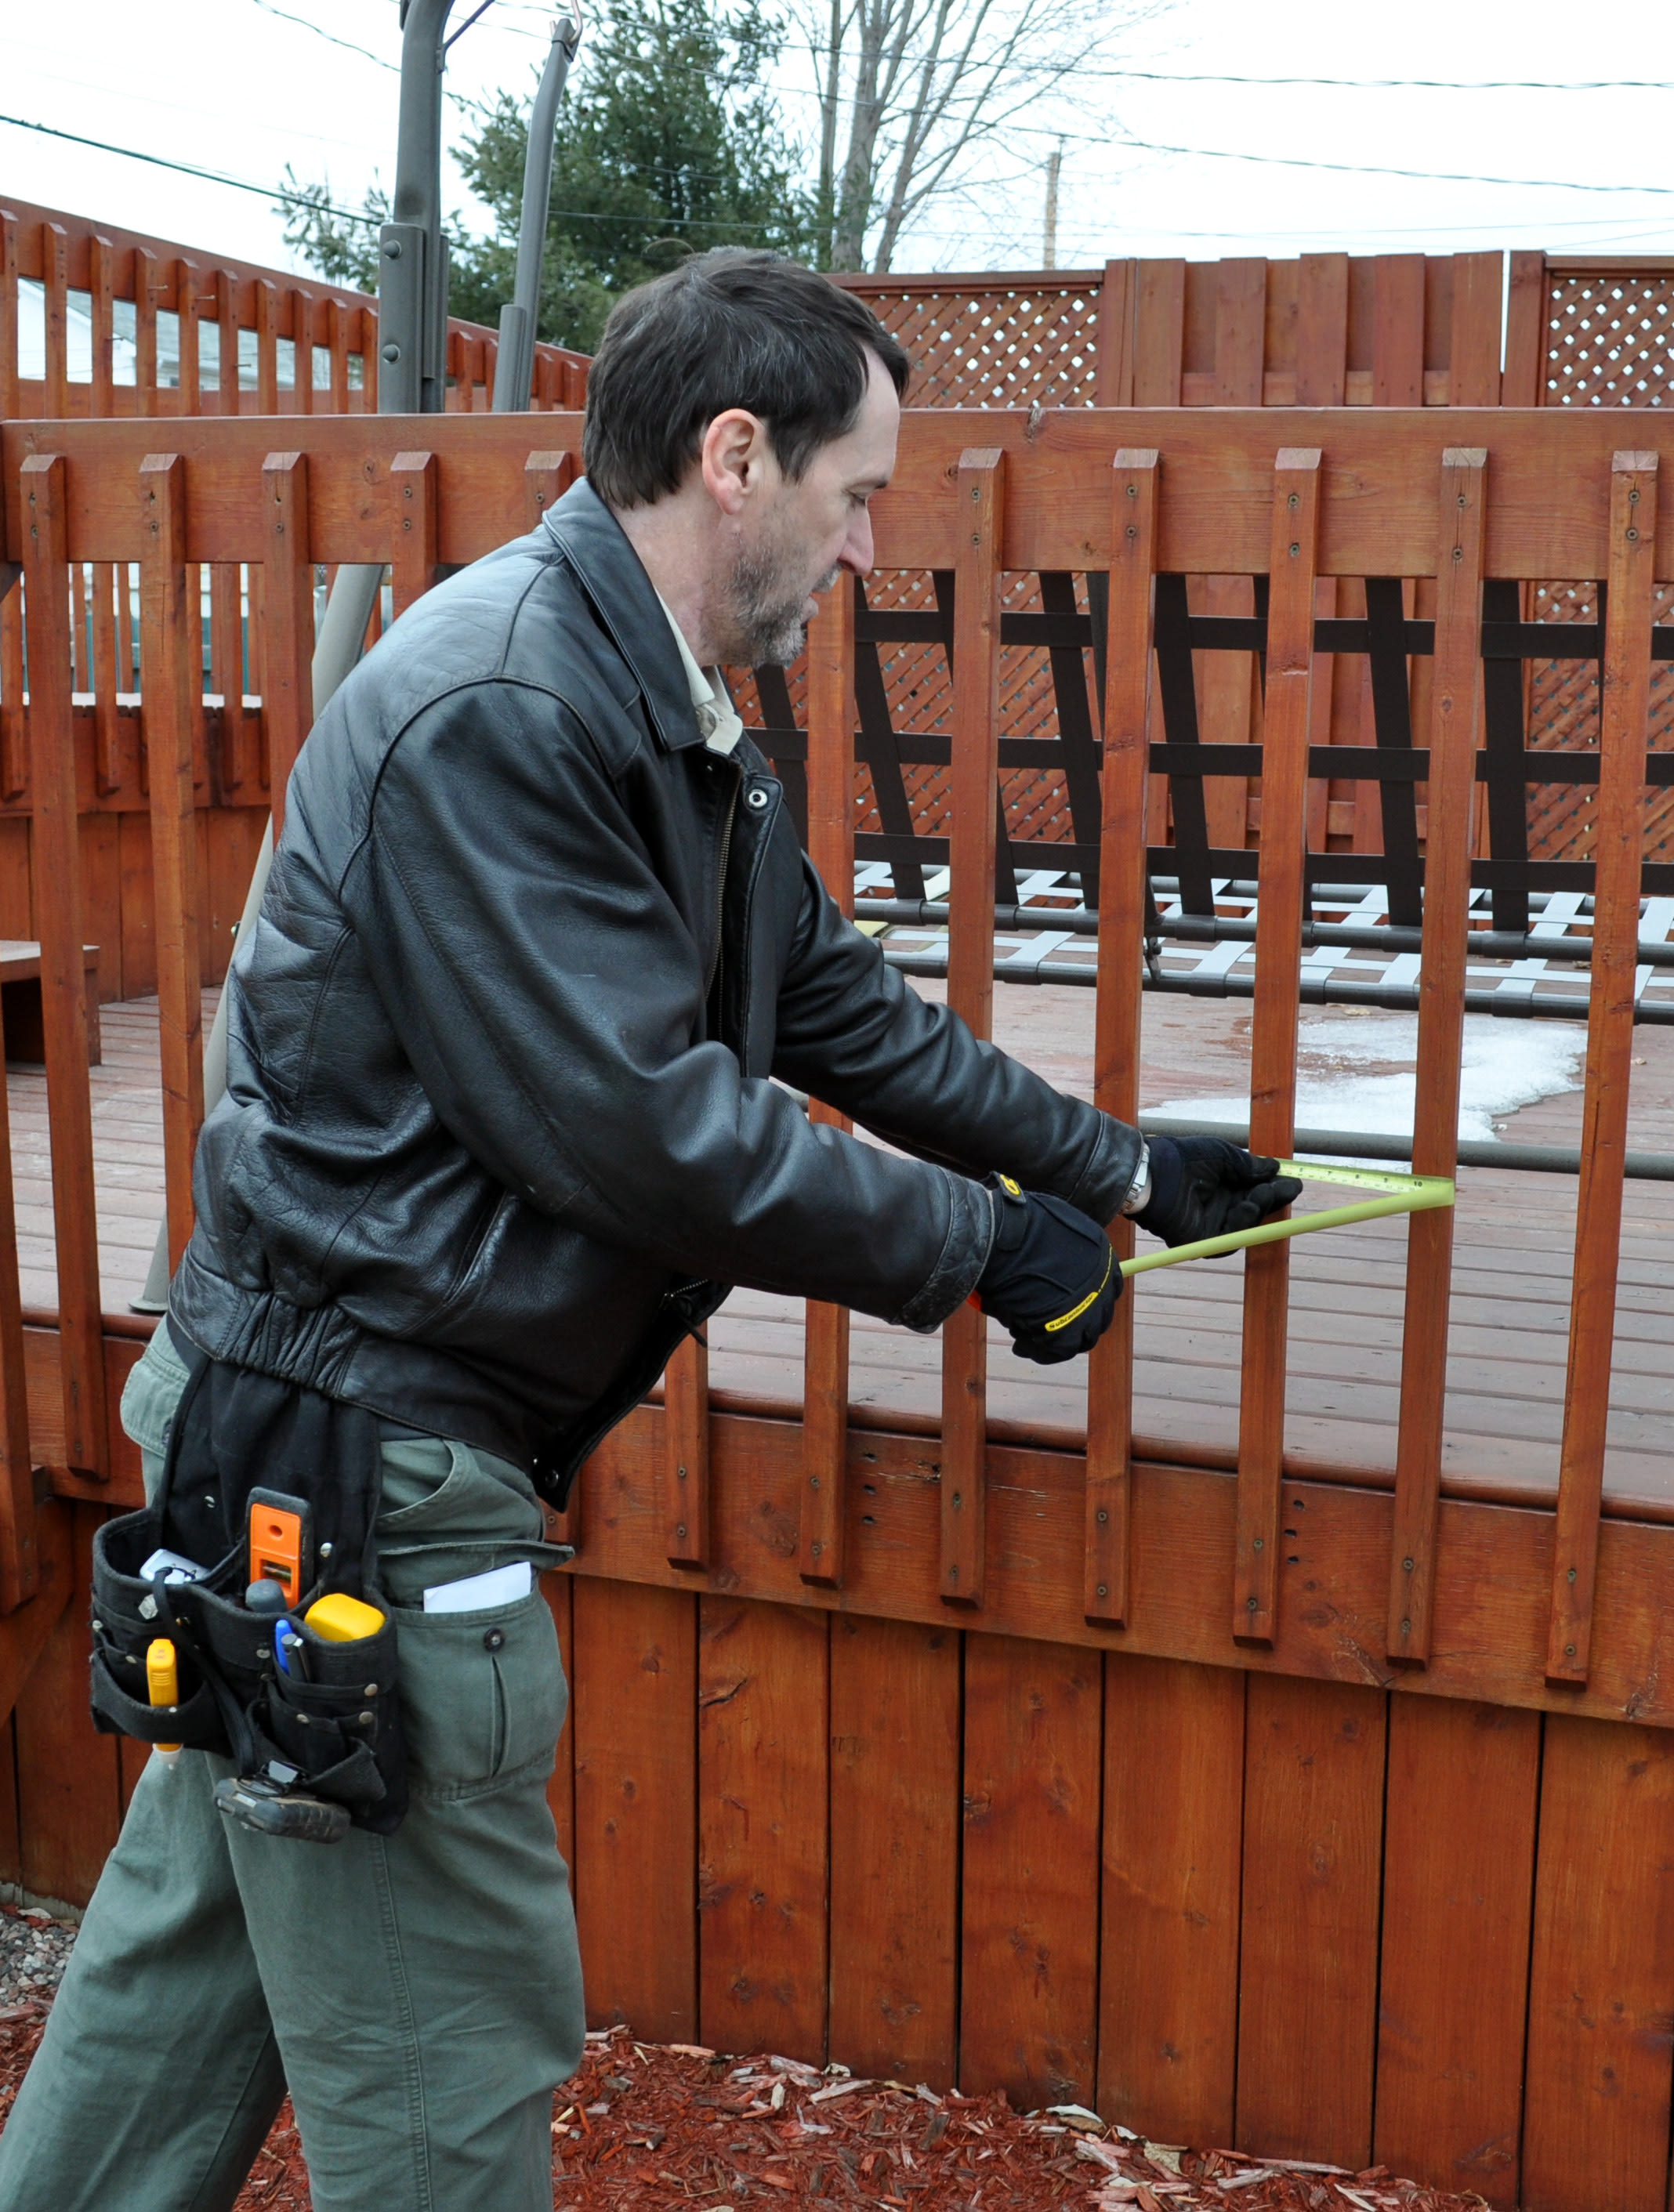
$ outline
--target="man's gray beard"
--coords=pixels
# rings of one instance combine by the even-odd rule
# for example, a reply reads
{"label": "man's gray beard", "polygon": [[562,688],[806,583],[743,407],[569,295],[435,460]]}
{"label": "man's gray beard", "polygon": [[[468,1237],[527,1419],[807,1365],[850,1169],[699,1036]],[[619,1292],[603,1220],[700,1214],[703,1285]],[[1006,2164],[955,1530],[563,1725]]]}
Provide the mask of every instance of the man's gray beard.
{"label": "man's gray beard", "polygon": [[[801,613],[810,592],[803,587],[792,597],[787,593],[786,562],[746,554],[738,557],[731,577],[732,615],[735,646],[726,656],[730,665],[788,667],[802,654],[807,629]],[[835,568],[812,587],[817,594],[832,586],[839,571]]]}

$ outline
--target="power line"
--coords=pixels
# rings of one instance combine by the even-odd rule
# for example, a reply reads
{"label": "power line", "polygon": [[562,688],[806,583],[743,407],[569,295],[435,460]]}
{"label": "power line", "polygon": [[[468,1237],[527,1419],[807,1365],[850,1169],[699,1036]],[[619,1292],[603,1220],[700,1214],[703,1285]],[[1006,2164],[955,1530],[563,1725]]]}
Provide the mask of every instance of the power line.
{"label": "power line", "polygon": [[1413,180],[1463,182],[1526,189],[1552,189],[1600,194],[1620,194],[1674,197],[1674,186],[1584,183],[1569,180],[1516,179],[1465,173],[1427,172],[1377,165],[1342,163],[1318,160],[1164,144],[1130,137],[1091,139],[1083,136],[1080,143],[1124,146],[1155,153],[1295,167],[1346,174],[1392,177]]}
{"label": "power line", "polygon": [[366,47],[337,36],[306,17],[301,16],[275,4],[275,0],[255,0],[255,5],[273,15],[309,31],[334,46],[371,61],[381,68],[399,75],[399,65]]}
{"label": "power line", "polygon": [[1664,91],[1674,89],[1674,82],[1639,80],[1533,81],[1506,80],[1458,81],[1421,79],[1350,79],[1303,76],[1252,76],[1219,73],[1167,73],[1120,68],[1078,68],[1074,74],[1165,84],[1224,84],[1258,88],[1312,87],[1339,89],[1438,89],[1468,92],[1498,90],[1560,92],[1638,89]]}
{"label": "power line", "polygon": [[301,192],[288,192],[282,187],[251,182],[214,171],[62,130],[33,120],[0,114],[0,123],[196,178],[286,204],[313,208],[351,222],[371,223],[374,218],[338,208]]}

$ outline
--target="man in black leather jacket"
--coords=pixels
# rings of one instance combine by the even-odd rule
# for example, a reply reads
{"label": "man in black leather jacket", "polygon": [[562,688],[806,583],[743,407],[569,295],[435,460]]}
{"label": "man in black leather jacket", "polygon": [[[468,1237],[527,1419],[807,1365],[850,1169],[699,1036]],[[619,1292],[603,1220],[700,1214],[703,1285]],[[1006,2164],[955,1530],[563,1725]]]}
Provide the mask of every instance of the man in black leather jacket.
{"label": "man in black leather jacket", "polygon": [[[148,1770],[0,2155],[0,2192],[13,2209],[229,2204],[283,2087],[293,2094],[320,2212],[412,2203],[438,2212],[550,2207],[548,2094],[580,2058],[581,1992],[568,1894],[543,1796],[563,1711],[555,1643],[539,1591],[485,1611],[428,1613],[423,1595],[478,1570],[549,1559],[539,1498],[561,1504],[582,1459],[735,1284],[833,1302],[930,1331],[975,1291],[1032,1358],[1070,1357],[1106,1327],[1121,1285],[1104,1225],[1126,1209],[1172,1241],[1257,1219],[1296,1190],[1233,1146],[1160,1146],[1050,1085],[912,992],[841,915],[800,850],[776,781],[710,671],[794,659],[819,592],[871,566],[868,501],[891,475],[905,358],[855,298],[773,257],[726,251],[692,261],[618,307],[592,374],[587,473],[538,529],[430,592],[342,686],[296,763],[270,890],[233,970],[228,1090],[199,1146],[196,1231],[124,1410],[155,1481],[184,1379],[183,1352],[366,1409],[383,1425],[379,1587],[396,1608],[413,1801],[396,1835],[353,1834],[328,1853],[222,1825],[210,1803],[211,1753]],[[795,1092],[814,1093],[892,1143],[888,1152],[808,1121]]]}

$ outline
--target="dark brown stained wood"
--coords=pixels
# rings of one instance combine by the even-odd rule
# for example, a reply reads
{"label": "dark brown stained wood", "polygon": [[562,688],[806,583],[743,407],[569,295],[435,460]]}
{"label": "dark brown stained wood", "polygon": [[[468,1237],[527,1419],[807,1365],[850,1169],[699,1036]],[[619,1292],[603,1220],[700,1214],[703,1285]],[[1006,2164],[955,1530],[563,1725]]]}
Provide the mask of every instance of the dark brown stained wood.
{"label": "dark brown stained wood", "polygon": [[957,1902],[959,1810],[959,1634],[950,1621],[933,1628],[837,1615],[832,1622],[831,1655],[831,2054],[858,2073],[947,2088],[955,2080]]}
{"label": "dark brown stained wood", "polygon": [[1631,1072],[1649,705],[1658,470],[1655,453],[1622,452],[1614,460],[1599,742],[1601,756],[1595,832],[1594,951],[1591,970],[1581,1169],[1560,1471],[1548,1673],[1553,1680],[1585,1681],[1588,1669],[1616,1308]]}
{"label": "dark brown stained wood", "polygon": [[0,209],[0,422],[19,414],[19,356],[18,300],[19,266],[17,217],[9,210]]}
{"label": "dark brown stained wood", "polygon": [[1307,407],[1336,407],[1343,404],[1346,388],[1348,266],[1346,254],[1324,253],[1300,257],[1298,276],[1297,364],[1296,402]]}
{"label": "dark brown stained wood", "polygon": [[[567,1713],[547,1793],[548,1803],[552,1814],[558,1850],[569,1867],[574,1887],[575,1815],[575,1730]],[[574,1670],[573,1598],[576,1577],[552,1571],[541,1577],[541,1587],[553,1616],[565,1679],[573,1698]]]}
{"label": "dark brown stained wood", "polygon": [[1674,1969],[1674,1743],[1668,1731],[1613,1726],[1552,1714],[1545,1723],[1525,2100],[1522,2202],[1527,2212],[1570,2212],[1574,2206],[1609,2205],[1614,2212],[1661,2212],[1667,2191],[1671,2062],[1669,2027]]}
{"label": "dark brown stained wood", "polygon": [[1421,254],[1392,254],[1376,257],[1375,268],[1373,404],[1377,406],[1416,408],[1423,404],[1425,257]]}
{"label": "dark brown stained wood", "polygon": [[965,1651],[963,1857],[960,1879],[961,1990],[959,2079],[966,2095],[1001,2087],[1018,2110],[1093,2099],[1097,2025],[1102,1662],[1098,1653],[1006,1638],[970,1636]]}
{"label": "dark brown stained wood", "polygon": [[[1251,1149],[1284,1158],[1290,1152],[1295,1097],[1297,997],[1303,907],[1320,471],[1318,450],[1287,447],[1275,462],[1263,744],[1263,783],[1256,984],[1251,1037]],[[1283,1242],[1254,1248],[1245,1255],[1242,1390],[1239,1424],[1239,1500],[1233,1633],[1254,1641],[1270,1642],[1275,1632],[1278,1583],[1279,1493],[1284,1429],[1288,1249]]]}
{"label": "dark brown stained wood", "polygon": [[685,1568],[707,1568],[710,1559],[709,1430],[707,1346],[698,1337],[688,1337],[671,1357],[664,1374],[664,1426],[663,1510],[665,1552],[671,1564]]}
{"label": "dark brown stained wood", "polygon": [[1237,1670],[1110,1653],[1106,1661],[1098,2110],[1109,2118],[1171,2142],[1221,2145],[1233,2141],[1246,1679]]}
{"label": "dark brown stained wood", "polygon": [[69,416],[67,265],[67,234],[62,224],[48,222],[40,229],[44,338],[44,393],[47,414],[59,419]]}
{"label": "dark brown stained wood", "polygon": [[1138,264],[1131,259],[1111,259],[1105,264],[1099,305],[1095,379],[1096,402],[1099,406],[1123,406],[1132,403],[1135,369],[1134,344]]}
{"label": "dark brown stained wood", "polygon": [[[819,614],[808,630],[807,679],[808,854],[843,913],[852,915],[854,890],[854,735],[856,720],[853,696],[855,589],[845,576],[819,601]],[[842,1583],[845,1516],[843,1491],[847,1448],[849,1316],[847,1308],[812,1301],[805,1307],[802,1469],[798,1534],[800,1573],[811,1584],[836,1588]],[[850,1127],[847,1117],[819,1101],[812,1101],[810,1120],[843,1130]]]}
{"label": "dark brown stained wood", "polygon": [[1510,256],[1504,374],[1500,398],[1505,407],[1531,408],[1544,403],[1546,378],[1546,258],[1541,251],[1513,250]]}
{"label": "dark brown stained wood", "polygon": [[179,1266],[192,1230],[192,1166],[204,1109],[198,918],[199,899],[193,772],[193,739],[202,702],[198,572],[183,562],[187,491],[186,464],[177,455],[150,455],[141,465],[138,489],[144,550],[141,568],[142,669],[149,772],[170,1271]]}
{"label": "dark brown stained wood", "polygon": [[71,708],[65,516],[67,468],[62,459],[40,456],[23,464],[21,488],[31,696],[29,726],[33,803],[32,855],[40,943],[46,1060],[52,1120],[52,1161],[55,1239],[62,1334],[64,1436],[67,1464],[98,1476],[108,1473],[90,1098],[88,1083],[88,1025],[77,845],[77,800]]}
{"label": "dark brown stained wood", "polygon": [[[991,1035],[1001,641],[1001,548],[1005,527],[1006,460],[992,447],[971,447],[961,453],[956,481],[959,530],[955,550],[956,592],[953,659],[951,872],[947,1002],[981,1039]],[[963,1304],[943,1324],[941,1589],[944,1599],[965,1607],[980,1607],[983,1593],[987,1323],[980,1310]]]}
{"label": "dark brown stained wood", "polygon": [[277,288],[270,279],[257,279],[253,286],[253,324],[257,342],[257,375],[256,412],[265,416],[277,412]]}
{"label": "dark brown stained wood", "polygon": [[[1588,1686],[1553,1688],[1543,1677],[1553,1518],[1549,1510],[1444,1498],[1438,1539],[1444,1560],[1428,1670],[1397,1670],[1379,1658],[1386,1602],[1392,1498],[1357,1480],[1286,1480],[1282,1561],[1291,1589],[1271,1650],[1232,1640],[1230,1626],[1237,1481],[1231,1473],[1135,1460],[1130,1618],[1125,1632],[1087,1623],[1083,1611],[1084,1465],[1078,1453],[990,1443],[991,1585],[979,1625],[989,1631],[1209,1663],[1674,1725],[1674,1662],[1665,1590],[1674,1570],[1674,1528],[1608,1520],[1601,1534],[1598,1650]],[[841,1593],[812,1590],[795,1572],[795,1532],[801,1449],[794,1421],[713,1413],[715,1565],[708,1583],[663,1559],[658,1481],[662,1413],[650,1407],[629,1418],[587,1465],[589,1573],[930,1624],[945,1618],[935,1571],[939,1487],[935,1438],[855,1429],[849,1438],[848,1561]],[[51,1393],[44,1350],[39,1400],[32,1367],[32,1413]]]}
{"label": "dark brown stained wood", "polygon": [[16,1789],[15,1720],[9,1715],[0,1730],[0,1881],[19,1884],[21,1879],[21,1843]]}
{"label": "dark brown stained wood", "polygon": [[390,467],[393,514],[391,561],[393,612],[397,619],[436,581],[437,465],[435,455],[427,451],[410,451],[397,454]]}
{"label": "dark brown stained wood", "polygon": [[[1144,846],[1152,662],[1152,605],[1160,467],[1154,451],[1122,447],[1117,453],[1111,486],[1113,503],[1101,797],[1100,952],[1095,1013],[1094,1103],[1130,1124],[1137,1116],[1141,991],[1137,948],[1144,936],[1147,884]],[[1114,1321],[1088,1360],[1087,1528],[1085,1609],[1088,1619],[1118,1626],[1125,1620],[1128,1593],[1129,1469],[1132,1418],[1133,1297],[1120,1299]],[[1134,1231],[1125,1219],[1111,1227],[1118,1262],[1133,1253]]]}
{"label": "dark brown stained wood", "polygon": [[0,1617],[6,1615],[37,1593],[41,1571],[22,1334],[9,1108],[6,1085],[0,1084]]}
{"label": "dark brown stained wood", "polygon": [[[36,1667],[75,1589],[74,1533],[76,1506],[54,1499],[45,1501],[36,1512],[36,1585],[29,1601],[0,1614],[0,1716],[9,1716],[29,1688]],[[83,1620],[82,1632],[85,1644],[88,1630]]]}
{"label": "dark brown stained wood", "polygon": [[697,1689],[700,2041],[717,2050],[780,2051],[817,2064],[825,2063],[827,1955],[828,1620],[821,1613],[709,1596],[700,1602]]}
{"label": "dark brown stained wood", "polygon": [[1452,258],[1452,290],[1449,398],[1452,406],[1491,407],[1501,404],[1502,324],[1503,258],[1499,252],[1458,253]]}
{"label": "dark brown stained wood", "polygon": [[295,287],[289,291],[290,325],[294,345],[293,406],[297,414],[308,416],[313,410],[313,303],[310,294]]}
{"label": "dark brown stained wood", "polygon": [[578,473],[579,463],[577,453],[573,450],[535,450],[529,453],[523,466],[526,499],[525,527],[530,531],[537,527],[545,514],[557,502]]}
{"label": "dark brown stained wood", "polygon": [[1251,2154],[1324,2159],[1356,2169],[1368,2163],[1371,2146],[1377,1999],[1386,1698],[1373,1689],[1252,1675],[1248,1686],[1236,2142]]}
{"label": "dark brown stained wood", "polygon": [[1178,407],[1180,402],[1184,348],[1185,279],[1184,260],[1148,260],[1138,262],[1132,404],[1138,407]]}
{"label": "dark brown stained wood", "polygon": [[218,365],[217,393],[220,412],[225,416],[238,413],[240,400],[239,326],[234,301],[234,280],[230,271],[222,267],[215,271],[214,289],[218,338]]}
{"label": "dark brown stained wood", "polygon": [[1219,264],[1215,323],[1215,380],[1217,404],[1237,406],[1262,405],[1268,270],[1264,258],[1224,259]]}
{"label": "dark brown stained wood", "polygon": [[216,795],[224,799],[237,796],[257,797],[256,720],[245,711],[242,589],[240,568],[234,564],[214,564],[210,569],[210,690],[221,697],[220,753],[213,781]]}
{"label": "dark brown stained wood", "polygon": [[[1437,553],[1437,601],[1425,888],[1413,1165],[1418,1174],[1452,1176],[1456,1170],[1470,882],[1481,708],[1482,558],[1485,535],[1487,455],[1479,449],[1450,448],[1443,458],[1439,507],[1444,538]],[[1452,1207],[1415,1213],[1409,1218],[1397,1467],[1396,1522],[1385,1646],[1391,1657],[1419,1664],[1427,1660],[1434,1594],[1436,1518],[1440,1490],[1454,1225]]]}
{"label": "dark brown stained wood", "polygon": [[[958,456],[977,438],[1006,451],[1014,477],[1001,554],[1006,569],[1084,568],[1108,562],[1109,459],[1118,443],[1159,448],[1170,486],[1160,528],[1159,570],[1198,574],[1264,573],[1270,555],[1274,424],[1270,410],[1194,409],[1184,411],[1049,410],[1030,438],[1022,410],[909,410],[896,477],[873,506],[880,543],[900,568],[953,565]],[[1427,410],[1297,409],[1285,424],[1298,443],[1325,446],[1318,569],[1323,575],[1427,574],[1434,560],[1438,463],[1444,445],[1483,445],[1494,452],[1494,491],[1485,565],[1487,574],[1533,579],[1599,576],[1606,567],[1610,460],[1622,432],[1607,409]],[[441,559],[476,559],[522,527],[528,424],[510,417],[469,422],[447,415],[414,419],[323,416],[298,428],[319,477],[310,504],[316,553],[325,562],[387,558],[387,508],[367,491],[381,483],[393,453],[421,441],[441,463]],[[9,481],[30,451],[64,451],[74,463],[70,556],[91,561],[133,558],[132,516],[118,494],[156,435],[134,422],[76,422],[52,427],[21,420],[0,428]],[[207,561],[265,559],[267,539],[249,487],[270,448],[273,426],[253,416],[174,422],[167,441],[203,478],[189,517],[189,556]],[[555,443],[580,440],[580,417],[559,415],[541,424]],[[8,559],[20,559],[16,502],[7,504]]]}
{"label": "dark brown stained wood", "polygon": [[136,247],[133,264],[133,288],[136,324],[136,404],[137,415],[143,418],[158,413],[157,315],[158,295],[162,282],[156,257],[145,247]]}
{"label": "dark brown stained wood", "polygon": [[117,1834],[120,1819],[119,1777],[115,1739],[95,1733],[88,1703],[85,1619],[89,1601],[91,1547],[94,1529],[104,1516],[99,1508],[80,1505],[64,1509],[73,1518],[71,1547],[74,1595],[58,1613],[29,1679],[28,1692],[17,1705],[18,1796],[22,1835],[22,1885],[37,1897],[81,1905],[89,1897]]}
{"label": "dark brown stained wood", "polygon": [[697,1834],[695,1732],[697,1600],[683,1593],[604,1583],[578,1574],[574,1589],[575,1852],[581,1872],[576,1903],[590,2025],[628,2021],[644,2039],[695,2041],[698,2020],[695,1878]]}
{"label": "dark brown stained wood", "polygon": [[313,562],[309,534],[309,460],[300,452],[268,453],[262,464],[264,532],[264,617],[263,697],[275,840],[283,830],[285,789],[290,769],[313,723],[312,665],[314,644]]}
{"label": "dark brown stained wood", "polygon": [[178,411],[183,416],[197,416],[202,414],[199,331],[200,304],[198,269],[187,259],[175,261],[175,285],[179,339],[179,361]]}
{"label": "dark brown stained wood", "polygon": [[109,240],[97,234],[88,240],[88,282],[90,329],[90,410],[95,416],[114,412],[113,355],[114,253]]}
{"label": "dark brown stained wood", "polygon": [[1391,1699],[1374,2158],[1396,2172],[1449,2191],[1474,2191],[1510,2212],[1519,2204],[1523,2064],[1541,1738],[1538,1716],[1475,1703],[1396,1698]]}

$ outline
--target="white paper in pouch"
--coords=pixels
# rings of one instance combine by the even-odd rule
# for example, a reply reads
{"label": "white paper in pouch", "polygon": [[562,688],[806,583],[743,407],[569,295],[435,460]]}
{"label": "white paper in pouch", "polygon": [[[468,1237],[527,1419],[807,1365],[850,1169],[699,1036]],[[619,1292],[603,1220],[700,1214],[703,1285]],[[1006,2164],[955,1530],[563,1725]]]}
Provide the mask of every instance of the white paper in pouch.
{"label": "white paper in pouch", "polygon": [[465,1578],[426,1589],[423,1595],[423,1610],[428,1613],[464,1613],[485,1610],[510,1604],[529,1596],[533,1586],[533,1568],[528,1561],[518,1561]]}

